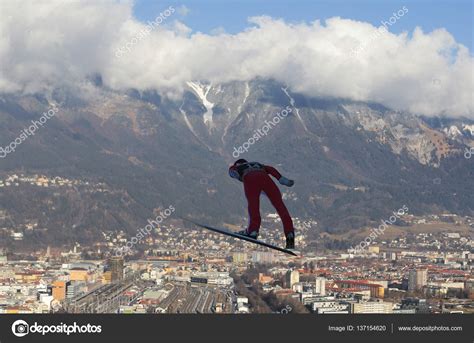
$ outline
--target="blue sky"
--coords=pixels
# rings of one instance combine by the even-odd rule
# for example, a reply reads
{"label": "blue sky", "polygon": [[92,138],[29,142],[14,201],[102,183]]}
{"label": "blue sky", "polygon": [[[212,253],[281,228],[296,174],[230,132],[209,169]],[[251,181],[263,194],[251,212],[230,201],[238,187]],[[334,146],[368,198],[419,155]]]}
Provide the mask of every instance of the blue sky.
{"label": "blue sky", "polygon": [[389,29],[393,32],[412,31],[416,26],[420,26],[426,33],[438,28],[443,27],[453,34],[457,41],[469,47],[471,52],[474,51],[473,40],[473,21],[474,13],[472,0],[423,0],[409,1],[387,0],[267,0],[189,0],[176,1],[135,0],[134,14],[137,19],[144,21],[155,18],[159,13],[170,5],[177,7],[184,5],[189,9],[189,13],[181,20],[194,31],[209,33],[214,29],[222,27],[229,33],[236,33],[248,27],[247,18],[252,16],[267,15],[277,18],[282,18],[290,22],[312,21],[318,19],[325,19],[335,16],[369,22],[379,27],[381,20],[387,20],[393,13],[404,6],[408,7],[409,13]]}

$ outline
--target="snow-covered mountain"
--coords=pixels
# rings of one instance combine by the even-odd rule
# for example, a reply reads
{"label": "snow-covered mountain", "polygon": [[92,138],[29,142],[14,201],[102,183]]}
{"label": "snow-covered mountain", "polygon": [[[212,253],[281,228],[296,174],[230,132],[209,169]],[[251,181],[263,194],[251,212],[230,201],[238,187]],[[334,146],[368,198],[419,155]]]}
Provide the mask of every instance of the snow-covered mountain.
{"label": "snow-covered mountain", "polygon": [[[107,206],[107,199],[98,199],[94,206],[108,211],[99,225],[91,222],[81,229],[93,233],[106,228],[134,230],[144,213],[173,204],[179,214],[200,217],[210,222],[241,223],[246,211],[241,186],[227,176],[227,167],[237,156],[274,165],[284,174],[296,180],[295,188],[284,190],[290,210],[295,216],[317,218],[322,230],[345,231],[379,220],[405,204],[414,213],[429,213],[443,211],[474,214],[474,190],[472,161],[463,157],[464,148],[474,145],[472,131],[474,123],[468,119],[428,118],[389,109],[379,104],[353,101],[346,99],[308,97],[272,80],[255,79],[247,82],[232,82],[214,85],[203,81],[187,82],[187,90],[181,98],[167,98],[153,91],[116,92],[102,86],[100,82],[91,83],[79,90],[58,89],[50,94],[30,96],[0,95],[0,145],[4,147],[11,142],[30,121],[36,118],[54,102],[58,104],[58,114],[18,148],[16,152],[0,160],[0,173],[23,172],[62,176],[74,179],[99,180],[128,200],[122,204],[114,197],[115,206]],[[11,216],[21,221],[22,212]],[[35,193],[28,193],[30,199],[36,197]],[[5,195],[0,202],[9,202]],[[265,210],[271,209],[264,202]]]}

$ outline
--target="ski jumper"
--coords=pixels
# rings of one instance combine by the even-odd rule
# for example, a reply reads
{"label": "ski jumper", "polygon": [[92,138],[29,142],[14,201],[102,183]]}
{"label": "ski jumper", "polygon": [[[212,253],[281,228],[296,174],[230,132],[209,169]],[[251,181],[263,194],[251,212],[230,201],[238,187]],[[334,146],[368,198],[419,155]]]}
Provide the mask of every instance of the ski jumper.
{"label": "ski jumper", "polygon": [[282,221],[284,229],[285,235],[294,232],[292,219],[282,199],[281,193],[278,187],[270,177],[269,174],[278,180],[283,177],[275,168],[261,164],[257,162],[249,162],[234,166],[229,167],[229,175],[243,182],[245,194],[248,202],[249,222],[247,232],[259,231],[261,222],[260,209],[260,193],[263,192],[265,193],[276,210]]}

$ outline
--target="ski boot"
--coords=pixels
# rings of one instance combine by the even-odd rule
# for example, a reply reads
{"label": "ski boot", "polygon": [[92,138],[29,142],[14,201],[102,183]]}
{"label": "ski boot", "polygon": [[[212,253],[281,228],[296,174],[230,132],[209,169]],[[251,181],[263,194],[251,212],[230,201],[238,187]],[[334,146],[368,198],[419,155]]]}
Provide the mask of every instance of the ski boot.
{"label": "ski boot", "polygon": [[295,236],[294,232],[290,232],[286,237],[286,245],[285,249],[290,250],[295,250]]}
{"label": "ski boot", "polygon": [[259,232],[257,231],[248,232],[246,228],[245,230],[238,231],[237,234],[251,238],[257,240],[259,235]]}

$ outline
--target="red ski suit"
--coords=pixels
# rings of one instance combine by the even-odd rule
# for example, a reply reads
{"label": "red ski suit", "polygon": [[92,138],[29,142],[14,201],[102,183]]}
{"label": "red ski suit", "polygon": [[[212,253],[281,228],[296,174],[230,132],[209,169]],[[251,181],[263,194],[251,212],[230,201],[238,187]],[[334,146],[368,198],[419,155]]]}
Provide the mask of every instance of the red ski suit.
{"label": "red ski suit", "polygon": [[292,219],[282,199],[281,193],[278,187],[270,177],[269,174],[279,180],[282,176],[275,168],[255,162],[251,162],[238,166],[231,166],[229,169],[229,174],[243,182],[245,194],[248,202],[249,221],[248,232],[259,231],[261,223],[260,208],[260,196],[261,192],[265,193],[276,210],[282,221],[284,229],[285,235],[294,231]]}

